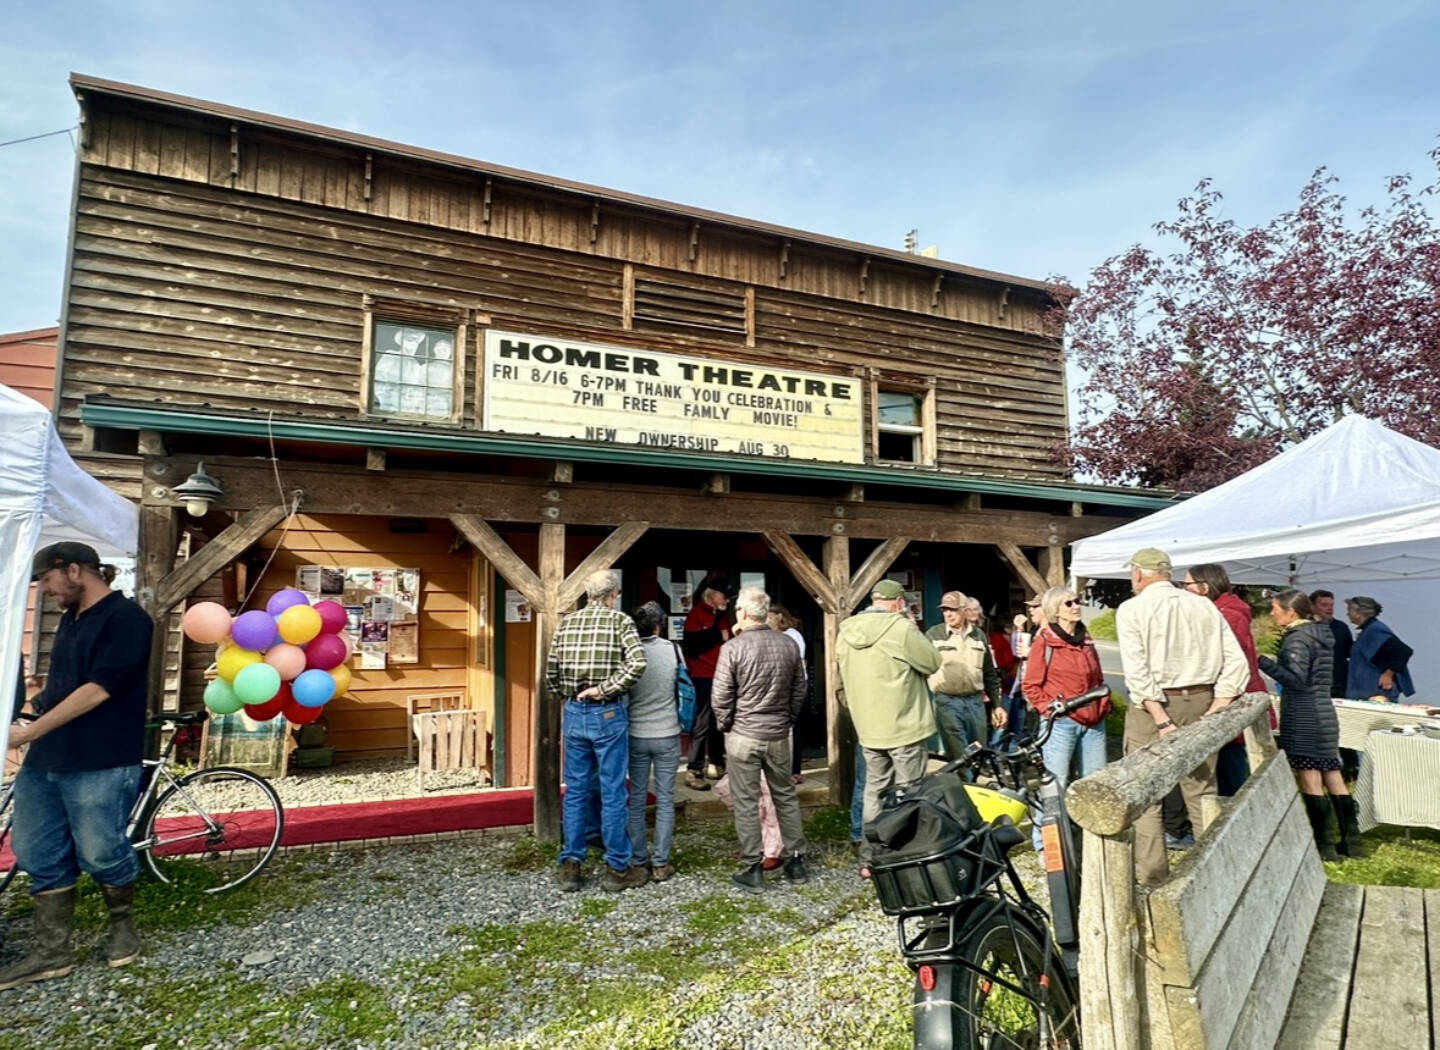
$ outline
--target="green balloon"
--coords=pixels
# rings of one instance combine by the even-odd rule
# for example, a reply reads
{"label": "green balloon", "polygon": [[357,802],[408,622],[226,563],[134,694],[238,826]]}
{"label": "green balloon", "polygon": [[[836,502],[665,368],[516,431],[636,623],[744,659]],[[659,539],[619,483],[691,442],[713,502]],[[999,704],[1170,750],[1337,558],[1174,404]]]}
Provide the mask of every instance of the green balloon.
{"label": "green balloon", "polygon": [[249,665],[236,674],[233,684],[233,692],[241,704],[261,704],[273,699],[278,692],[281,684],[280,674],[277,668],[262,662]]}
{"label": "green balloon", "polygon": [[221,678],[217,678],[206,686],[203,696],[206,707],[213,713],[217,715],[223,715],[235,713],[241,709],[244,703],[235,692],[230,683]]}

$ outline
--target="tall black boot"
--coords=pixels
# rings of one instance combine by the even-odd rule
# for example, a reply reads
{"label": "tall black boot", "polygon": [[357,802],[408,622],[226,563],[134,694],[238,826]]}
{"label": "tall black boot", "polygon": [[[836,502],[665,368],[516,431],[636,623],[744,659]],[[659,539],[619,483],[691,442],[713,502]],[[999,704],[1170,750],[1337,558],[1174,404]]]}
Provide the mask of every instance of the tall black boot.
{"label": "tall black boot", "polygon": [[1336,815],[1340,834],[1338,852],[1344,856],[1354,858],[1368,856],[1368,850],[1363,841],[1358,824],[1358,806],[1352,795],[1330,795],[1330,801]]}
{"label": "tall black boot", "polygon": [[1329,825],[1332,808],[1326,795],[1301,794],[1311,826],[1316,846],[1322,861],[1335,862],[1340,860],[1339,854],[1335,851]]}
{"label": "tall black boot", "polygon": [[28,955],[0,972],[0,991],[29,983],[68,975],[75,968],[71,946],[76,890],[73,885],[62,889],[43,891],[34,895],[34,947]]}

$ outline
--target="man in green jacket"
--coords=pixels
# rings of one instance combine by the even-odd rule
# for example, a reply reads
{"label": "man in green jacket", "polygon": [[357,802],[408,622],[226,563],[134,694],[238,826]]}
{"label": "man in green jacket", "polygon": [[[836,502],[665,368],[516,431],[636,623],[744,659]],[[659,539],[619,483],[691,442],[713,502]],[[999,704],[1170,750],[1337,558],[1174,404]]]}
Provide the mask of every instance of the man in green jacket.
{"label": "man in green jacket", "polygon": [[[840,624],[836,650],[844,691],[843,699],[850,712],[867,766],[862,818],[867,824],[879,813],[881,792],[897,783],[905,784],[920,778],[926,770],[926,741],[936,730],[926,678],[940,668],[940,654],[904,613],[906,603],[903,588],[894,580],[881,580],[871,593],[872,606]],[[862,875],[868,875],[869,840],[861,840]]]}

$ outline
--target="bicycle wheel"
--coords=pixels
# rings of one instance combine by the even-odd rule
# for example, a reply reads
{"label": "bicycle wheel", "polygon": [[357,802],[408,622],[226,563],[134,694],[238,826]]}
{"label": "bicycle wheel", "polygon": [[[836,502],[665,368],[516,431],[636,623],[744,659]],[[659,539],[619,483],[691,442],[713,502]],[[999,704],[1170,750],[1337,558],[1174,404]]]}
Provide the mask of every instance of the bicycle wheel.
{"label": "bicycle wheel", "polygon": [[5,785],[0,801],[0,893],[6,889],[17,873],[10,835],[13,819],[13,783]]}
{"label": "bicycle wheel", "polygon": [[277,794],[263,777],[241,768],[220,767],[191,773],[166,789],[152,805],[143,823],[144,831],[140,844],[148,867],[160,881],[195,886],[211,894],[240,886],[260,872],[276,852],[283,832],[283,810]]}
{"label": "bicycle wheel", "polygon": [[1077,1050],[1080,1045],[1079,1019],[1072,986],[1061,966],[1058,949],[1052,946],[1043,1010],[1041,1006],[1043,945],[1028,924],[1012,923],[1003,912],[990,915],[967,939],[962,954],[981,971],[956,968],[952,1016],[955,1048],[1024,1048],[1028,1050]]}

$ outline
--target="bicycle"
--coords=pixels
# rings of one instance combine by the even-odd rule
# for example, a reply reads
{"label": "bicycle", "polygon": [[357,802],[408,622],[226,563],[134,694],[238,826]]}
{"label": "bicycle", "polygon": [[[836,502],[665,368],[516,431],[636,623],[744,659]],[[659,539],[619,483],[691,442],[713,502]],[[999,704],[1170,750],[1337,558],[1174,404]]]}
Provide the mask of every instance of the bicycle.
{"label": "bicycle", "polygon": [[[126,833],[150,872],[164,884],[190,879],[198,866],[215,866],[195,880],[201,882],[224,881],[200,888],[212,894],[239,887],[258,875],[278,850],[284,827],[283,806],[266,778],[239,767],[214,767],[177,776],[169,767],[175,743],[173,734],[157,759],[143,760],[140,791],[127,819]],[[13,816],[13,781],[0,792],[0,854],[6,853]],[[203,712],[160,714],[145,727],[149,730],[202,723],[210,716]],[[15,874],[13,857],[8,857],[0,874],[0,892],[7,886]]]}
{"label": "bicycle", "polygon": [[[1042,750],[1056,719],[1109,694],[1104,687],[1051,704],[1035,737],[1007,752],[973,743],[965,755],[917,781],[887,790],[880,813],[865,831],[878,848],[868,865],[883,912],[896,917],[900,951],[914,974],[914,1046],[926,1050],[1015,1047],[1072,1050],[1080,1046],[1078,984],[1078,853],[1064,805],[1064,791],[1043,763]],[[1030,895],[1009,858],[1010,850],[1030,840],[1016,825],[1028,815],[1041,832],[1042,862],[1052,903],[1049,915]],[[993,787],[965,782],[962,773],[988,774]]]}

